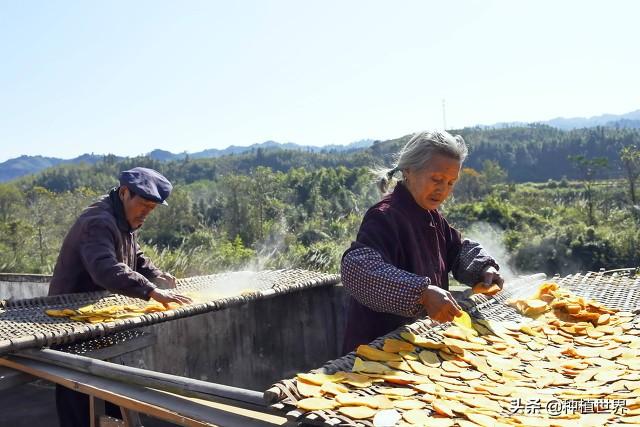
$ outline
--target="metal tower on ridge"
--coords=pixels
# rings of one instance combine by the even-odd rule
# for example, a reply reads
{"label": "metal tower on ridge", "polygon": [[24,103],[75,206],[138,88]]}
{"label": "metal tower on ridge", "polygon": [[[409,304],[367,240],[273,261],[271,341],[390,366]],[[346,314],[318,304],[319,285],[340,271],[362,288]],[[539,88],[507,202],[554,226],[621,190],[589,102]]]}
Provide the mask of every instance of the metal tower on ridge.
{"label": "metal tower on ridge", "polygon": [[445,100],[443,97],[442,102],[442,112],[443,126],[443,130],[445,130],[447,129],[446,122],[446,109]]}

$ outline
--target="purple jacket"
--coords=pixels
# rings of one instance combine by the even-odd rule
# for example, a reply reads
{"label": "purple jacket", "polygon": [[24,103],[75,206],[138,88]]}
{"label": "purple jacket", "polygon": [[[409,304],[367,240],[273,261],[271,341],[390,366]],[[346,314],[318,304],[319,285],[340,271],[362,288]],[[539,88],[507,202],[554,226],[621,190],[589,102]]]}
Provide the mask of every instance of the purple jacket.
{"label": "purple jacket", "polygon": [[[411,194],[401,182],[393,191],[368,210],[364,217],[355,241],[342,257],[342,281],[350,296],[348,304],[345,335],[343,349],[345,353],[354,350],[357,345],[368,343],[402,325],[413,322],[421,314],[418,299],[424,289],[429,285],[435,285],[447,290],[449,285],[448,275],[451,270],[457,279],[465,283],[473,283],[480,278],[480,271],[489,264],[497,267],[495,261],[485,253],[477,243],[462,240],[459,232],[450,226],[437,210],[425,210],[416,203]],[[395,308],[392,300],[404,300],[412,307]]]}
{"label": "purple jacket", "polygon": [[49,295],[107,290],[111,292],[148,300],[149,294],[156,286],[150,281],[163,273],[142,253],[136,239],[135,231],[131,230],[125,217],[123,208],[116,189],[112,189],[110,193],[85,209],[70,229],[63,242],[49,287]]}

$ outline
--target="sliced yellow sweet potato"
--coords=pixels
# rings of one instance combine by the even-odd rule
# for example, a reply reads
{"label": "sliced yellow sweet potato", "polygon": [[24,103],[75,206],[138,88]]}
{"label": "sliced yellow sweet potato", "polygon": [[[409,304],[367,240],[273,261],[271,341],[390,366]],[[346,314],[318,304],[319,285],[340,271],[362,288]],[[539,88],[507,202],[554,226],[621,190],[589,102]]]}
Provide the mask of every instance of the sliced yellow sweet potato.
{"label": "sliced yellow sweet potato", "polygon": [[472,294],[480,294],[487,295],[491,296],[496,294],[501,291],[500,285],[494,284],[487,286],[484,282],[480,282],[478,283],[472,287]]}
{"label": "sliced yellow sweet potato", "polygon": [[393,339],[389,338],[384,340],[383,351],[391,353],[399,353],[403,351],[410,352],[414,352],[414,346],[410,343],[403,340]]}
{"label": "sliced yellow sweet potato", "polygon": [[384,361],[382,362],[391,361],[403,361],[402,357],[398,354],[384,351],[376,349],[368,345],[359,345],[356,351],[357,355],[365,358],[371,361]]}

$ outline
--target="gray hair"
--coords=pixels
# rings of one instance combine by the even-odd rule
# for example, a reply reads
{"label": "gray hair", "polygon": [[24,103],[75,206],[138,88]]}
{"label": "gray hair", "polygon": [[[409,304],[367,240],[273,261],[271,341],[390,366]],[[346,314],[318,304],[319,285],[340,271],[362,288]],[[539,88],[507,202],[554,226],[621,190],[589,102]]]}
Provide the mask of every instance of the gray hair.
{"label": "gray hair", "polygon": [[387,192],[396,172],[407,170],[420,170],[426,167],[426,166],[434,154],[440,154],[458,160],[462,163],[468,154],[468,150],[464,140],[460,135],[452,135],[445,131],[433,130],[435,131],[425,131],[414,134],[401,150],[397,156],[397,160],[392,169],[374,170],[378,188],[383,194]]}

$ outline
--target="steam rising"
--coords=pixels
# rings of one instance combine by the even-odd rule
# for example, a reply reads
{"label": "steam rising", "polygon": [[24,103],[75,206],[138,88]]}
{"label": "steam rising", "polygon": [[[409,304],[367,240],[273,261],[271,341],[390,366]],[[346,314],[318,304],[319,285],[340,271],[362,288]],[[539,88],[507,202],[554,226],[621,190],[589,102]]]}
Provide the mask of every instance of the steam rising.
{"label": "steam rising", "polygon": [[522,273],[513,270],[512,257],[507,250],[503,242],[503,238],[504,232],[496,226],[483,222],[475,222],[464,232],[463,237],[480,243],[487,253],[496,260],[500,267],[500,273],[505,280],[513,279]]}
{"label": "steam rising", "polygon": [[268,263],[282,251],[285,247],[285,238],[286,222],[283,217],[279,222],[279,227],[273,227],[270,233],[257,247],[256,256],[245,265],[237,271],[228,271],[209,289],[203,289],[198,292],[199,296],[203,301],[219,299],[240,295],[244,293],[251,293],[265,287],[265,282],[258,279],[258,273],[268,269]]}
{"label": "steam rising", "polygon": [[191,296],[196,300],[202,302],[226,298],[256,291],[265,286],[264,281],[258,280],[258,273],[254,271],[234,271],[225,273],[218,278],[213,286],[209,288],[199,290],[196,294]]}

